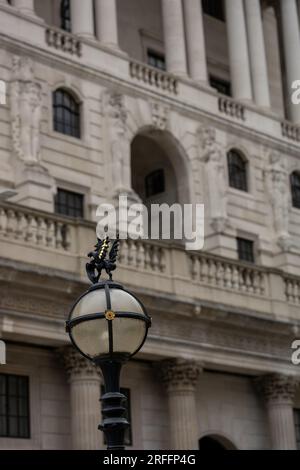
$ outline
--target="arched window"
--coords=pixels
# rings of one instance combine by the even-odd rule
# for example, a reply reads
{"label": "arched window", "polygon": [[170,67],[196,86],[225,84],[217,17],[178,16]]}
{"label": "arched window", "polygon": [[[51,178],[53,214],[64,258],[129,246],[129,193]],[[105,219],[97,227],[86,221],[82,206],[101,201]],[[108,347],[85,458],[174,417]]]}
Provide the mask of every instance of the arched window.
{"label": "arched window", "polygon": [[72,94],[67,91],[63,89],[59,89],[53,92],[53,118],[54,130],[63,134],[75,137],[80,139],[80,105],[75,99]]}
{"label": "arched window", "polygon": [[227,157],[228,163],[229,183],[230,187],[243,191],[248,192],[247,171],[247,163],[243,157],[238,151],[233,149],[228,152]]}
{"label": "arched window", "polygon": [[70,4],[70,0],[61,0],[60,9],[60,16],[61,28],[66,31],[69,32],[71,32],[71,21]]}
{"label": "arched window", "polygon": [[292,203],[293,207],[300,209],[300,172],[295,171],[295,172],[292,173],[290,179],[291,183]]}

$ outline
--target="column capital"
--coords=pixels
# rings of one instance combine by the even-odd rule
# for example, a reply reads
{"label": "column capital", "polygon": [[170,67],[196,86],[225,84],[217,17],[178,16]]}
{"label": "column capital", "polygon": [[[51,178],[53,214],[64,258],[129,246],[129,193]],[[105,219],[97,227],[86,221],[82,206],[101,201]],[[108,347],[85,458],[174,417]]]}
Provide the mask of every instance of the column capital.
{"label": "column capital", "polygon": [[96,378],[101,379],[101,371],[91,361],[87,359],[83,356],[72,346],[67,346],[59,349],[58,353],[64,365],[68,375],[69,379],[74,378],[84,378],[82,377]]}
{"label": "column capital", "polygon": [[292,376],[285,375],[281,374],[270,374],[256,379],[256,384],[259,390],[263,395],[265,399],[268,404],[279,403],[292,403],[293,401],[296,390],[300,382],[299,378]]}
{"label": "column capital", "polygon": [[183,359],[169,359],[163,360],[160,364],[160,370],[159,374],[161,379],[168,391],[175,390],[194,390],[201,372],[202,372],[202,365],[195,361]]}

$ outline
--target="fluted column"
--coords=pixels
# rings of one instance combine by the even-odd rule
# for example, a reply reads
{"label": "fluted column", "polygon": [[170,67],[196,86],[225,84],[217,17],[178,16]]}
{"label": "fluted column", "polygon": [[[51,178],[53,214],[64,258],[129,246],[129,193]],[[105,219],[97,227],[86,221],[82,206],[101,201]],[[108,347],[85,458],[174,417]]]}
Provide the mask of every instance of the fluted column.
{"label": "fluted column", "polygon": [[248,37],[251,72],[252,79],[254,99],[257,105],[269,108],[270,106],[270,97],[268,77],[267,67],[265,46],[260,0],[245,1],[245,8]]}
{"label": "fluted column", "polygon": [[70,7],[71,5],[71,19],[72,33],[85,37],[90,38],[94,38],[94,21],[93,0],[84,0],[84,2],[81,0],[71,0]]}
{"label": "fluted column", "polygon": [[166,388],[168,399],[170,426],[170,449],[175,450],[193,450],[198,449],[199,430],[195,392],[197,381],[202,368],[196,362],[179,359],[162,361],[160,369],[160,376]]}
{"label": "fluted column", "polygon": [[287,103],[289,115],[289,119],[295,123],[300,125],[300,106],[292,103],[291,96],[294,91],[292,88],[292,83],[296,80],[300,80],[300,44],[299,21],[298,11],[297,9],[296,0],[280,0],[281,15],[282,21],[282,26],[283,44],[285,61],[286,75],[286,84],[287,88],[286,93]]}
{"label": "fluted column", "polygon": [[225,0],[226,16],[230,67],[233,96],[235,99],[244,100],[251,100],[252,98],[251,76],[250,71],[248,45],[244,9],[243,0]]}
{"label": "fluted column", "polygon": [[208,79],[205,43],[203,21],[202,2],[198,0],[183,0],[186,31],[187,48],[187,52],[189,69],[189,73],[192,79],[202,82],[207,83]]}
{"label": "fluted column", "polygon": [[257,384],[265,399],[268,413],[268,417],[272,443],[272,448],[275,450],[296,450],[296,445],[295,426],[293,412],[293,402],[294,396],[298,382],[296,381],[294,377],[276,374],[272,374],[258,379]]}
{"label": "fluted column", "polygon": [[71,420],[72,444],[73,449],[80,450],[97,450],[101,448],[102,444],[102,433],[97,429],[101,421],[100,388],[101,384],[100,373],[93,364],[78,353],[73,346],[65,348],[63,359],[68,374],[70,386]]}
{"label": "fluted column", "polygon": [[167,68],[168,72],[181,76],[186,76],[187,72],[184,26],[183,18],[182,1],[180,0],[162,0],[163,25],[164,31],[164,38]]}
{"label": "fluted column", "polygon": [[116,0],[95,0],[96,27],[96,31],[97,37],[104,45],[111,47],[118,48],[118,34],[117,17],[117,13]]}
{"label": "fluted column", "polygon": [[26,14],[31,15],[35,15],[34,2],[34,0],[13,0],[13,6],[14,6],[23,13]]}

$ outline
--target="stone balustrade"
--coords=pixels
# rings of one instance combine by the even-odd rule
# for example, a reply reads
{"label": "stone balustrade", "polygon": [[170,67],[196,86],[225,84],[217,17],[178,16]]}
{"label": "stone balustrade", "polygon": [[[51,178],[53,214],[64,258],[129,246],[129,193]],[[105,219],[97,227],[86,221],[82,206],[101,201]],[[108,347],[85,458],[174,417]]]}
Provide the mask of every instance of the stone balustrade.
{"label": "stone balustrade", "polygon": [[82,45],[80,40],[74,35],[60,29],[52,27],[46,27],[46,42],[49,46],[67,53],[80,57],[82,53]]}
{"label": "stone balustrade", "polygon": [[130,74],[132,78],[136,79],[156,88],[173,94],[178,94],[178,80],[172,75],[150,66],[146,64],[137,62],[132,60],[129,65],[130,67]]}
{"label": "stone balustrade", "polygon": [[290,303],[296,304],[300,304],[300,279],[299,279],[292,277],[285,277],[284,281],[285,283],[285,293],[286,301]]}
{"label": "stone balustrade", "polygon": [[120,244],[119,261],[121,265],[130,266],[138,270],[150,271],[164,273],[166,269],[165,256],[164,249],[160,246],[155,245],[155,244],[139,240],[138,241],[132,240],[122,240]]}
{"label": "stone balustrade", "polygon": [[[273,314],[275,305],[278,311],[284,311],[283,306],[288,304],[293,312],[300,303],[300,277],[286,273],[283,270],[254,265],[204,252],[185,251],[183,246],[179,244],[147,240],[121,240],[120,246],[118,270],[115,278],[133,290],[141,288],[183,299],[208,303],[216,303],[239,309],[247,308],[265,314]],[[0,202],[0,249],[2,261],[29,263],[39,269],[52,269],[66,273],[86,283],[85,265],[87,260],[87,254],[95,243],[96,235],[96,224],[88,221],[69,218],[6,202]]]}
{"label": "stone balustrade", "polygon": [[51,214],[45,215],[38,212],[20,206],[16,207],[13,205],[2,205],[0,208],[0,238],[5,239],[14,240],[28,244],[48,248],[65,251],[69,251],[71,242],[68,223],[58,218],[53,217]]}
{"label": "stone balustrade", "polygon": [[241,264],[237,262],[221,260],[217,258],[202,254],[198,255],[190,255],[191,273],[192,280],[199,283],[211,285],[219,288],[242,292],[243,293],[258,295],[262,296],[266,295],[266,273],[258,268]]}
{"label": "stone balustrade", "polygon": [[221,96],[223,97],[219,97],[218,103],[219,109],[220,112],[230,117],[245,121],[245,107],[240,103],[231,99],[232,98],[225,97]]}
{"label": "stone balustrade", "polygon": [[300,142],[300,126],[294,124],[288,121],[283,121],[281,122],[282,136],[284,137],[295,142]]}

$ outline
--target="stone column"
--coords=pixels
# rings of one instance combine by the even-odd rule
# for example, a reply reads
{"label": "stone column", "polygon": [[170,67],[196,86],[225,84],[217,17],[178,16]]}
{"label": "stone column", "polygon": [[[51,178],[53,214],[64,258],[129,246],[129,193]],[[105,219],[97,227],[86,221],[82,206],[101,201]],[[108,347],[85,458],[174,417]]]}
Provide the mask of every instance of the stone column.
{"label": "stone column", "polygon": [[[34,0],[13,0],[13,6],[17,8],[21,12],[25,14],[31,15],[35,15],[34,2]],[[4,2],[7,3],[7,2],[8,1]]]}
{"label": "stone column", "polygon": [[73,449],[78,450],[97,450],[101,448],[103,439],[102,432],[97,429],[101,421],[100,389],[101,385],[100,372],[93,364],[78,353],[72,345],[64,349],[63,359],[68,374],[70,386],[71,420],[72,444]]}
{"label": "stone column", "polygon": [[256,380],[259,390],[263,393],[266,403],[273,450],[295,450],[297,446],[296,445],[295,426],[293,412],[293,402],[294,396],[298,382],[294,377],[277,374],[272,374]]}
{"label": "stone column", "polygon": [[164,38],[167,68],[168,72],[181,76],[187,76],[187,71],[184,28],[182,4],[182,0],[162,0],[163,27],[164,29]]}
{"label": "stone column", "polygon": [[96,31],[97,37],[104,45],[111,47],[118,48],[118,36],[117,13],[116,0],[95,0],[96,27]]}
{"label": "stone column", "polygon": [[280,0],[282,26],[283,44],[285,61],[286,75],[286,95],[288,111],[289,115],[288,116],[291,121],[297,124],[300,124],[300,106],[292,103],[291,96],[294,91],[292,88],[292,83],[296,80],[300,80],[300,44],[299,21],[298,11],[297,9],[296,0]]}
{"label": "stone column", "polygon": [[252,78],[254,99],[257,105],[268,108],[270,107],[270,97],[267,67],[265,45],[263,30],[262,15],[261,11],[260,0],[245,1],[246,21],[247,25],[249,48],[251,72]]}
{"label": "stone column", "polygon": [[198,449],[199,430],[195,391],[198,378],[202,368],[195,362],[182,359],[163,360],[160,369],[160,377],[166,388],[168,398],[170,425],[170,449],[175,450],[194,450]]}
{"label": "stone column", "polygon": [[184,11],[186,31],[187,48],[187,52],[189,69],[189,73],[192,79],[203,82],[207,85],[208,80],[206,52],[203,23],[202,1],[197,0],[184,0]]}
{"label": "stone column", "polygon": [[232,89],[234,98],[240,100],[251,100],[252,98],[251,76],[250,71],[248,46],[243,0],[225,0],[226,16],[229,53]]}
{"label": "stone column", "polygon": [[85,37],[89,38],[93,38],[94,36],[93,0],[84,0],[84,2],[81,0],[71,0],[70,4],[71,8],[71,19],[72,33]]}

